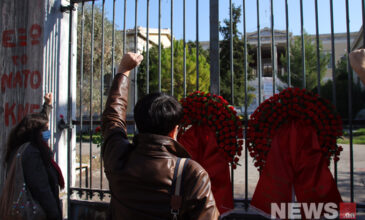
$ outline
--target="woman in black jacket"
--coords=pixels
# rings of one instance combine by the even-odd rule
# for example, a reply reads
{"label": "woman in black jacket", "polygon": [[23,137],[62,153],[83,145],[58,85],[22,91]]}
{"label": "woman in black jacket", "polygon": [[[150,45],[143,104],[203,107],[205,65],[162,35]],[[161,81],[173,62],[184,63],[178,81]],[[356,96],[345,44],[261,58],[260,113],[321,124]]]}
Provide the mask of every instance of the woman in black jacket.
{"label": "woman in black jacket", "polygon": [[45,102],[42,111],[39,113],[27,115],[15,128],[13,128],[8,138],[5,160],[8,170],[19,147],[28,142],[28,146],[22,154],[22,164],[24,175],[24,179],[34,199],[37,200],[47,215],[47,219],[62,220],[62,211],[59,198],[59,185],[62,189],[64,186],[63,176],[59,167],[53,160],[53,154],[47,143],[50,136],[49,126],[48,122],[49,114],[52,108],[52,94],[51,93],[44,95]]}

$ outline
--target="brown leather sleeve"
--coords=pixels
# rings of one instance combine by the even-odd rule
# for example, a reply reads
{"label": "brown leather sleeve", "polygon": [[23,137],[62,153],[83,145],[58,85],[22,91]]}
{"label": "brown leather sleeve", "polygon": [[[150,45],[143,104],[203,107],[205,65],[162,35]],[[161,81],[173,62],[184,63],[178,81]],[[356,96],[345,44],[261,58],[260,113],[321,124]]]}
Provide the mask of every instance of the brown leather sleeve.
{"label": "brown leather sleeve", "polygon": [[209,176],[207,172],[196,162],[190,159],[186,170],[188,170],[186,177],[184,193],[186,205],[186,215],[183,216],[188,219],[205,220],[215,220],[219,218],[219,212],[216,205],[211,188],[211,184]]}
{"label": "brown leather sleeve", "polygon": [[119,160],[125,156],[129,150],[129,142],[127,138],[126,129],[126,113],[128,97],[129,80],[127,76],[119,72],[115,77],[113,81],[102,117],[102,123],[101,130],[104,140],[101,151],[102,151],[105,168],[105,172],[107,173],[111,172],[123,164]]}
{"label": "brown leather sleeve", "polygon": [[109,94],[102,117],[102,123],[101,130],[105,141],[107,141],[109,137],[115,133],[118,133],[126,135],[126,112],[128,101],[128,96],[129,80],[127,76],[119,72],[115,77],[112,84]]}

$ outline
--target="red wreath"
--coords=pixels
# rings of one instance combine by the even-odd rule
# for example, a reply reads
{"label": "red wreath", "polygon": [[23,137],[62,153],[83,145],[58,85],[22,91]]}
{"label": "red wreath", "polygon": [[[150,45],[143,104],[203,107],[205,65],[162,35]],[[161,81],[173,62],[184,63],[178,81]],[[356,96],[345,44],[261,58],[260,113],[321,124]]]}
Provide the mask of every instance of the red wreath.
{"label": "red wreath", "polygon": [[339,159],[340,152],[344,149],[336,143],[338,137],[342,136],[342,123],[340,115],[336,111],[334,106],[327,100],[322,98],[315,94],[304,89],[294,88],[288,88],[266,100],[261,104],[251,116],[248,122],[247,135],[248,149],[255,162],[254,164],[261,172],[265,165],[268,153],[270,149],[272,138],[278,128],[284,124],[291,120],[302,120],[305,124],[313,126],[316,130],[323,153],[328,160],[328,165],[332,157],[336,163]]}
{"label": "red wreath", "polygon": [[181,125],[183,129],[180,130],[179,136],[181,136],[186,129],[193,125],[207,125],[215,131],[218,145],[218,150],[224,152],[224,157],[226,161],[232,163],[232,167],[235,169],[239,160],[238,156],[241,156],[243,141],[243,131],[242,124],[233,106],[230,106],[227,101],[220,96],[214,95],[207,93],[197,91],[180,100],[184,110],[184,114]]}

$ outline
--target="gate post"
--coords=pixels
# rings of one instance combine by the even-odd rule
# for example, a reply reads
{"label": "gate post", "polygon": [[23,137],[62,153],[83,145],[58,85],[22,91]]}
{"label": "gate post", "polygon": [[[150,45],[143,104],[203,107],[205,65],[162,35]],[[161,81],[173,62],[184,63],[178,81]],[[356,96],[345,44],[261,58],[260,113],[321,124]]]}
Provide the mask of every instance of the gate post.
{"label": "gate post", "polygon": [[44,78],[42,69],[43,61],[44,23],[44,0],[25,1],[19,0],[0,0],[0,7],[1,14],[0,31],[0,102],[0,193],[5,179],[5,170],[3,166],[7,138],[11,130],[27,113],[38,112],[40,111],[43,98],[42,91],[44,87],[42,83]]}
{"label": "gate post", "polygon": [[[76,31],[73,31],[73,39],[70,56],[72,61],[70,71],[68,69],[69,47],[69,19],[70,11],[61,12],[61,5],[69,5],[71,0],[34,0],[30,1],[16,0],[0,0],[1,17],[0,28],[0,165],[0,194],[5,178],[5,171],[2,165],[4,161],[4,155],[7,137],[11,129],[27,114],[40,111],[42,107],[44,94],[50,92],[54,93],[53,108],[49,122],[51,133],[49,145],[55,154],[55,159],[63,172],[66,182],[75,180],[75,171],[66,172],[68,163],[72,164],[75,159],[75,129],[67,136],[67,132],[56,128],[63,114],[66,119],[75,119],[76,95]],[[72,28],[77,29],[77,13],[73,10]],[[67,147],[68,136],[70,140],[71,158],[67,158]],[[67,111],[69,102],[71,106],[71,111]],[[70,96],[66,93],[70,87]]]}
{"label": "gate post", "polygon": [[220,91],[220,68],[219,61],[220,57],[219,52],[219,0],[210,0],[210,51],[209,49],[210,57],[210,93],[219,95]]}

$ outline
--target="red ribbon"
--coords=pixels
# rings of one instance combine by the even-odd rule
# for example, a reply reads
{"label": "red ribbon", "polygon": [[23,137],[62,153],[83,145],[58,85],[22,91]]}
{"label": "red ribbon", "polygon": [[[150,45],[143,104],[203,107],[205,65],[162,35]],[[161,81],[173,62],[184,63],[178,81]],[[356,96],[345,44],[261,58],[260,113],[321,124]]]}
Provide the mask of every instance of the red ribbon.
{"label": "red ribbon", "polygon": [[271,203],[288,203],[292,202],[292,191],[293,187],[298,202],[316,203],[320,203],[332,202],[338,205],[342,201],[341,197],[331,173],[328,167],[327,161],[322,152],[315,129],[313,127],[306,125],[300,121],[292,121],[279,128],[273,137],[266,164],[262,172],[251,202],[252,206],[270,215],[271,213]]}
{"label": "red ribbon", "polygon": [[199,163],[208,173],[211,181],[212,189],[213,194],[218,208],[221,214],[222,214],[234,208],[233,204],[232,187],[230,179],[229,167],[222,154],[219,150],[214,130],[213,130],[207,126],[202,126],[194,125],[186,131],[178,140],[185,148],[189,152],[192,157],[192,159]]}

